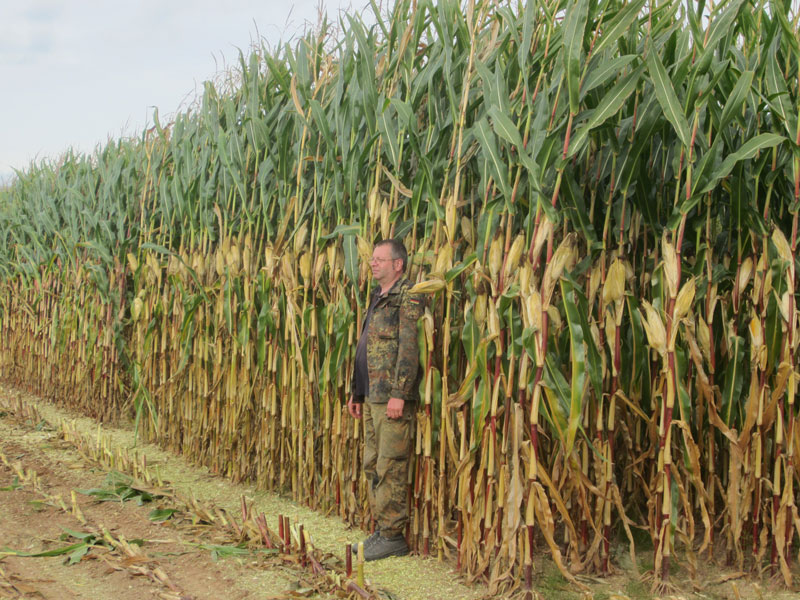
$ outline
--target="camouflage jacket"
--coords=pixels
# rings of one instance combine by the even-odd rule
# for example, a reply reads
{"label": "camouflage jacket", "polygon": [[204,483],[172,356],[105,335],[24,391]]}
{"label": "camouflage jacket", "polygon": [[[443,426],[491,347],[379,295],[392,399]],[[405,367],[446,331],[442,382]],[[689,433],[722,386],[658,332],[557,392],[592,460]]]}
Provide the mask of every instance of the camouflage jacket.
{"label": "camouflage jacket", "polygon": [[[417,322],[424,312],[424,300],[418,295],[409,293],[412,284],[406,279],[399,279],[385,296],[378,301],[373,310],[367,330],[367,361],[369,384],[369,393],[367,399],[370,403],[387,403],[390,398],[398,398],[408,401],[417,401],[421,370],[419,366],[419,352],[417,338]],[[379,294],[380,290],[373,292]]]}

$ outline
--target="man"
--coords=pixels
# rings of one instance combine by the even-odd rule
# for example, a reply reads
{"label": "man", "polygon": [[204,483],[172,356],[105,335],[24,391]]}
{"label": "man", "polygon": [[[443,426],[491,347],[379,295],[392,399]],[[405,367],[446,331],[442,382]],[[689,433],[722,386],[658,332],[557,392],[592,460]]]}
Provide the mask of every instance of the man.
{"label": "man", "polygon": [[423,302],[418,296],[410,294],[411,283],[403,277],[408,258],[406,248],[398,240],[388,239],[378,243],[374,248],[370,264],[373,276],[378,285],[371,298],[357,346],[351,396],[347,404],[350,415],[356,419],[364,418],[365,432],[364,469],[368,484],[368,495],[376,530],[364,543],[365,561],[408,554],[409,549],[403,534],[408,518],[408,468],[420,373],[416,323],[423,313]]}

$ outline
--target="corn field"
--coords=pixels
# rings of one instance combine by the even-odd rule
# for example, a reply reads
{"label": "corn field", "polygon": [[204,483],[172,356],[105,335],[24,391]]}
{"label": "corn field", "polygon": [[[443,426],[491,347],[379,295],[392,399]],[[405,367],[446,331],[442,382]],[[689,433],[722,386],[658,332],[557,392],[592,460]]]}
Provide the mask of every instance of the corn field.
{"label": "corn field", "polygon": [[370,518],[360,463],[362,432],[343,407],[371,280],[367,262],[373,242],[391,236],[404,240],[411,257],[409,276],[428,300],[418,336],[423,377],[410,482],[412,549],[456,561],[461,572],[507,594],[530,587],[535,555],[548,552],[569,581],[582,572],[609,573],[619,544],[651,570],[655,586],[668,585],[671,567],[694,574],[701,560],[726,561],[740,569],[770,568],[791,586],[800,533],[797,499],[800,430],[795,403],[798,375],[797,237],[800,202],[800,11],[790,0],[673,1],[617,0],[444,1],[400,0],[371,25],[353,15],[279,48],[254,47],[222,83],[207,83],[195,106],[133,139],[113,141],[88,156],[69,151],[58,160],[32,164],[0,193],[0,378],[103,420],[133,419],[141,435],[237,481],[249,480],[367,528]]}

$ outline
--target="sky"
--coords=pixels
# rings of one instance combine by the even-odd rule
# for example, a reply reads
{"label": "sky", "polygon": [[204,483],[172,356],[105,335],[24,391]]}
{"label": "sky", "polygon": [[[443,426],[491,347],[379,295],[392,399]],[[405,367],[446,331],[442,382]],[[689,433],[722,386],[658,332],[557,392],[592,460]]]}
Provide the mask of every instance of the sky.
{"label": "sky", "polygon": [[[57,160],[69,147],[88,154],[111,138],[134,136],[152,123],[153,108],[157,106],[162,123],[201,93],[204,81],[211,80],[228,65],[237,63],[239,49],[247,51],[255,40],[264,39],[272,47],[297,37],[318,22],[320,0],[52,0],[3,0],[0,4],[0,79],[4,89],[0,96],[0,182],[8,181],[15,169],[26,170],[33,160]],[[322,5],[330,20],[337,21],[340,9],[359,13],[369,6],[368,0],[323,0]]]}

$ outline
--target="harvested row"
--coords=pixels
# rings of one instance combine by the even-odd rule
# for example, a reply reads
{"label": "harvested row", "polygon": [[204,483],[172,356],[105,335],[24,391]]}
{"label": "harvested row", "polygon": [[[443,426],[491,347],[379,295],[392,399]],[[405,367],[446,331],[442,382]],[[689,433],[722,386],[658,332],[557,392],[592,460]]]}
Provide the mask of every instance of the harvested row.
{"label": "harvested row", "polygon": [[796,504],[798,426],[795,406],[797,329],[796,272],[800,169],[798,10],[789,1],[701,3],[559,0],[513,3],[400,1],[372,29],[350,16],[336,36],[327,23],[292,47],[252,50],[223,87],[208,84],[198,106],[136,139],[111,143],[91,157],[68,154],[59,163],[34,165],[3,192],[0,229],[8,242],[0,251],[2,314],[0,377],[103,418],[135,418],[143,435],[237,480],[248,479],[364,526],[369,525],[358,426],[344,415],[352,357],[370,282],[366,261],[374,241],[389,236],[403,238],[413,258],[409,276],[428,297],[428,309],[419,326],[420,364],[424,372],[410,489],[413,510],[409,541],[422,554],[454,555],[462,570],[504,592],[530,585],[534,552],[547,547],[567,579],[582,571],[609,572],[613,543],[623,539],[633,557],[646,530],[655,584],[666,584],[672,560],[694,573],[700,556],[727,559],[744,568],[779,570],[788,586],[799,527]]}
{"label": "harvested row", "polygon": [[[55,428],[39,414],[35,406],[18,398],[14,404],[0,403],[1,414],[25,428],[49,431],[60,449],[74,450],[88,469],[105,472],[104,485],[88,489],[70,489],[68,495],[63,495],[64,480],[58,480],[62,493],[53,492],[54,487],[47,476],[43,477],[29,464],[37,458],[11,443],[0,450],[0,467],[14,474],[12,486],[2,491],[14,491],[21,488],[42,499],[35,502],[72,516],[79,525],[80,534],[74,528],[65,530],[78,543],[64,543],[42,552],[27,552],[4,547],[0,557],[53,557],[68,556],[69,564],[76,564],[99,550],[99,558],[115,571],[128,571],[169,589],[161,597],[177,600],[191,598],[165,571],[182,571],[181,565],[164,565],[158,558],[210,551],[215,562],[220,557],[250,558],[264,577],[275,576],[275,571],[292,572],[318,593],[346,597],[378,598],[380,593],[364,585],[363,565],[359,566],[359,583],[341,559],[315,548],[311,533],[301,524],[291,524],[289,516],[259,514],[243,495],[240,500],[241,515],[234,514],[210,502],[198,500],[193,493],[187,495],[162,478],[159,468],[148,464],[145,455],[115,446],[108,435],[87,436],[72,422],[63,421]],[[104,519],[94,506],[108,501],[118,507],[134,499],[139,506],[150,506],[149,516],[140,520],[151,524],[151,536],[159,525],[164,531],[156,541],[141,539],[127,541],[136,530],[120,531],[120,523]],[[159,543],[178,546],[179,552],[158,551]],[[15,453],[12,459],[6,453],[9,448]],[[271,530],[267,520],[279,526]],[[125,520],[125,526],[132,527],[131,520]],[[186,580],[186,573],[179,572],[180,578]],[[95,504],[85,502],[90,497]]]}

